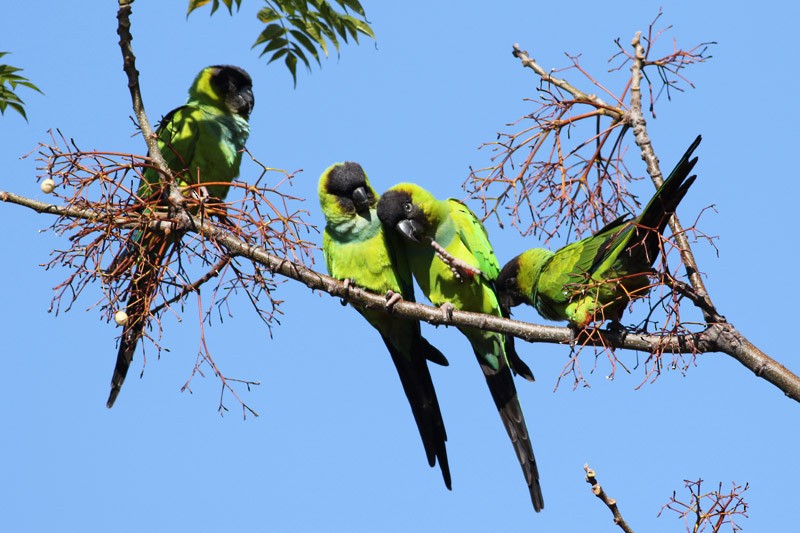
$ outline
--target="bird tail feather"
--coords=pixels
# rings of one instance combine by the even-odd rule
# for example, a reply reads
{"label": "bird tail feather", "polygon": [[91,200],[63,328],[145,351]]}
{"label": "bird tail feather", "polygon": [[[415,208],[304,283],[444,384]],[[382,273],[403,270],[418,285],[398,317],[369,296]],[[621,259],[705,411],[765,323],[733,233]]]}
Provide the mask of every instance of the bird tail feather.
{"label": "bird tail feather", "polygon": [[[145,237],[137,247],[143,251],[139,256],[139,261],[136,265],[128,291],[128,300],[126,311],[128,318],[121,335],[119,348],[111,383],[111,389],[107,402],[107,407],[112,408],[124,382],[139,340],[143,336],[144,329],[149,320],[149,312],[153,298],[157,293],[163,270],[162,264],[172,241],[161,234],[153,233],[149,238]],[[127,252],[129,256],[133,252]]]}
{"label": "bird tail feather", "polygon": [[544,507],[542,492],[539,480],[539,474],[526,423],[513,381],[513,377],[509,366],[501,362],[499,369],[494,369],[481,354],[474,351],[483,372],[493,399],[504,425],[513,445],[528,486],[532,503],[536,512],[541,511]]}
{"label": "bird tail feather", "polygon": [[[434,348],[421,336],[410,356],[403,355],[387,338],[382,337],[391,355],[416,422],[425,450],[429,465],[433,467],[438,459],[439,464],[446,487],[452,490],[450,473],[445,444],[447,438],[443,420],[435,390],[425,356],[431,352],[426,352],[425,348]],[[436,350],[442,358],[441,353]]]}

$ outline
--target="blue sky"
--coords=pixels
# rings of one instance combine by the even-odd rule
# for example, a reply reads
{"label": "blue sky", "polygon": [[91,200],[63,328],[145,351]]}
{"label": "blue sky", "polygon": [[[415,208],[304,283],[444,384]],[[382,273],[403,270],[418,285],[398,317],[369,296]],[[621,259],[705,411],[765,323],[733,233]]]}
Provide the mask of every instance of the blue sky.
{"label": "blue sky", "polygon": [[[105,407],[119,330],[88,308],[99,295],[85,295],[69,314],[48,314],[52,289],[67,273],[39,267],[65,240],[44,230],[53,220],[15,206],[3,205],[0,326],[0,403],[6,407],[0,447],[0,531],[174,531],[178,530],[331,531],[614,531],[611,517],[584,483],[582,466],[588,461],[635,530],[683,531],[683,524],[671,515],[655,518],[662,504],[689,479],[704,478],[707,488],[750,482],[748,531],[780,531],[796,521],[791,502],[800,422],[799,406],[723,354],[701,355],[688,372],[670,371],[640,389],[642,367],[608,381],[609,364],[601,357],[587,387],[554,386],[568,355],[564,347],[520,344],[519,350],[536,375],[537,383],[516,382],[538,457],[546,509],[534,514],[519,468],[466,341],[454,330],[424,326],[425,335],[449,356],[451,367],[431,369],[447,427],[454,491],[445,490],[438,469],[428,469],[411,414],[381,340],[354,311],[289,280],[279,290],[284,316],[271,337],[242,299],[231,318],[208,329],[210,347],[226,374],[263,383],[243,396],[262,416],[243,421],[233,398],[225,398],[232,412],[218,416],[219,382],[210,376],[193,380],[193,394],[179,392],[192,370],[198,345],[195,307],[189,303],[183,323],[169,318],[162,341],[171,350],[148,360],[143,379],[138,356],[114,410]],[[191,78],[204,66],[219,63],[239,64],[253,74],[256,99],[249,150],[268,165],[300,172],[291,191],[305,199],[311,223],[323,225],[316,198],[317,177],[331,162],[360,161],[378,191],[405,180],[420,182],[439,196],[464,197],[460,185],[471,167],[485,166],[489,153],[476,148],[532,107],[522,99],[535,96],[537,80],[510,55],[515,41],[548,68],[568,65],[564,52],[581,53],[583,66],[604,73],[617,36],[625,44],[658,13],[659,2],[574,3],[486,2],[364,2],[378,40],[348,47],[311,74],[300,72],[297,89],[281,65],[266,66],[250,48],[258,32],[253,0],[237,15],[197,13],[185,19],[185,2],[136,2],[133,17],[134,44],[147,109],[153,121],[183,102]],[[697,88],[660,101],[658,119],[648,118],[650,135],[663,166],[670,168],[696,134],[703,133],[697,181],[678,211],[687,222],[712,203],[700,221],[706,233],[718,236],[719,253],[701,244],[695,250],[717,307],[756,344],[795,372],[800,372],[791,330],[796,318],[785,300],[796,258],[793,216],[799,191],[792,148],[800,141],[798,108],[789,97],[797,87],[794,36],[799,7],[788,2],[768,10],[758,3],[728,2],[723,9],[694,1],[665,5],[662,23],[675,26],[661,47],[717,41],[711,61],[688,71]],[[34,158],[20,159],[57,127],[84,149],[145,153],[128,117],[132,114],[116,36],[116,4],[30,1],[3,6],[0,50],[46,93],[24,92],[30,123],[11,112],[0,118],[0,188],[41,199]],[[539,242],[489,223],[492,240],[501,263]],[[636,176],[644,175],[644,166],[633,151],[627,165]],[[634,184],[641,198],[653,192],[645,179]],[[241,178],[256,175],[255,167],[244,165]],[[519,318],[542,321],[529,309]],[[637,353],[623,359],[635,368]],[[595,363],[587,353],[584,370]]]}

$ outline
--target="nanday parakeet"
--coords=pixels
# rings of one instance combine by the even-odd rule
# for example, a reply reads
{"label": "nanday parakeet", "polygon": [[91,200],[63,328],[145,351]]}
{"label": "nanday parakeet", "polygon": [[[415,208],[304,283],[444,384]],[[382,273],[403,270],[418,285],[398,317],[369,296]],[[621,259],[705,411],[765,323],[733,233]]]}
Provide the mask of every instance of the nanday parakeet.
{"label": "nanday parakeet", "polygon": [[[221,201],[226,197],[230,183],[238,176],[243,150],[249,134],[248,119],[254,105],[251,78],[242,68],[226,65],[206,67],[199,73],[190,87],[187,103],[164,116],[157,130],[159,148],[170,170],[174,173],[180,187],[202,184],[208,196]],[[114,260],[106,273],[113,275],[127,268],[133,268],[132,280],[128,288],[127,320],[122,333],[107,406],[112,407],[124,381],[138,342],[144,332],[151,303],[157,292],[162,263],[170,250],[179,240],[179,235],[166,235],[162,232],[145,228],[132,231],[127,247]],[[154,168],[146,167],[137,194],[143,200],[158,195],[165,198],[170,192],[165,178]]]}
{"label": "nanday parakeet", "polygon": [[[362,288],[380,294],[392,291],[408,301],[414,301],[413,282],[405,256],[395,253],[398,247],[390,242],[400,236],[384,232],[376,213],[378,198],[361,166],[353,161],[331,165],[321,174],[318,190],[321,207],[326,219],[326,226],[323,237],[323,250],[328,271],[335,278],[349,281]],[[354,305],[357,310],[380,334],[391,355],[410,405],[431,467],[438,461],[446,487],[451,489],[451,480],[445,445],[446,433],[436,394],[426,359],[446,365],[448,360],[422,337],[419,321],[396,318],[382,311]],[[351,350],[355,344],[351,342],[346,349]]]}
{"label": "nanday parakeet", "polygon": [[573,328],[584,328],[591,322],[601,322],[607,319],[618,323],[630,299],[645,297],[651,285],[649,275],[661,249],[661,237],[671,216],[697,176],[688,176],[698,159],[690,159],[702,138],[698,136],[637,218],[620,217],[589,237],[570,244],[554,252],[543,248],[536,248],[524,252],[507,263],[503,268],[497,282],[502,304],[508,308],[524,303],[534,306],[544,318],[552,320],[567,320]]}
{"label": "nanday parakeet", "polygon": [[[454,199],[439,201],[432,194],[415,184],[401,183],[386,191],[378,203],[378,215],[385,227],[395,230],[404,237],[402,245],[417,283],[432,303],[438,306],[451,306],[456,309],[503,316],[493,283],[499,272],[499,266],[484,227],[466,205]],[[501,334],[470,327],[458,327],[470,342],[486,380],[497,409],[514,447],[529,489],[531,500],[535,510],[540,511],[544,506],[537,467],[528,432],[513,380],[511,369],[532,380],[531,372],[517,356],[509,339]],[[468,265],[460,275],[452,264],[442,259],[434,246],[443,248],[450,258]]]}

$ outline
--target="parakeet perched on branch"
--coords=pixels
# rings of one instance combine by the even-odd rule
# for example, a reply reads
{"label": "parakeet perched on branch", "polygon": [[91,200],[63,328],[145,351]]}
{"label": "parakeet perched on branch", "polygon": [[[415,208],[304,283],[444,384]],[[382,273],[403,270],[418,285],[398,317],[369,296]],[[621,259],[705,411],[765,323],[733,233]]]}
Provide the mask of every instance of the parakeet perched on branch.
{"label": "parakeet perched on branch", "polygon": [[[376,293],[398,295],[408,301],[414,301],[413,280],[405,256],[397,253],[398,247],[394,242],[400,236],[384,232],[376,213],[378,198],[361,166],[353,162],[333,164],[322,173],[318,188],[320,203],[327,222],[323,238],[323,252],[330,275]],[[446,366],[448,360],[422,337],[419,322],[394,317],[382,311],[355,306],[358,311],[380,334],[392,358],[415,419],[431,467],[438,461],[447,489],[451,488],[451,479],[445,446],[446,432],[426,359]],[[347,333],[348,350],[355,350],[354,335]]]}
{"label": "parakeet perched on branch", "polygon": [[[427,191],[415,184],[401,183],[386,191],[378,203],[378,216],[388,230],[393,229],[404,237],[402,246],[418,285],[433,304],[446,308],[486,313],[497,316],[503,316],[493,282],[499,273],[499,266],[484,227],[473,213],[462,203],[452,199],[440,201]],[[512,369],[529,379],[533,379],[529,369],[516,355],[511,342],[502,334],[461,326],[460,331],[468,338],[486,380],[494,402],[513,445],[524,474],[534,509],[538,512],[544,507],[537,466],[525,421],[513,380]]]}
{"label": "parakeet perched on branch", "polygon": [[[238,176],[243,150],[249,134],[248,120],[254,105],[251,78],[242,68],[226,65],[209,66],[200,72],[189,89],[189,96],[186,104],[173,110],[163,118],[157,130],[159,149],[182,190],[193,185],[202,185],[202,196],[222,201],[226,197],[231,182]],[[149,319],[149,311],[161,280],[166,256],[181,237],[148,227],[131,232],[128,244],[113,261],[107,272],[111,276],[133,267],[132,280],[128,289],[127,317],[122,334],[107,407],[112,407],[124,381],[138,342]],[[144,172],[137,194],[140,199],[164,198],[164,206],[169,193],[168,179],[153,167],[147,167]]]}
{"label": "parakeet perched on branch", "polygon": [[607,320],[618,322],[631,299],[644,297],[652,285],[649,275],[662,247],[662,234],[676,208],[696,178],[689,175],[698,160],[690,157],[702,139],[698,136],[637,218],[620,217],[589,237],[570,244],[554,252],[543,248],[531,249],[514,258],[504,266],[497,281],[502,303],[506,309],[524,303],[534,306],[544,318],[552,320],[567,320],[573,328],[585,328],[589,323]]}

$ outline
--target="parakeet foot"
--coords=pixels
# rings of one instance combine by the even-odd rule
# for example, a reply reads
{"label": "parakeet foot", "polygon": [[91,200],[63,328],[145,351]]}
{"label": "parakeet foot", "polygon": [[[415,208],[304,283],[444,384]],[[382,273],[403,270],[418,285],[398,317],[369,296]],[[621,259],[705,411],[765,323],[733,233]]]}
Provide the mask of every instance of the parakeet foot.
{"label": "parakeet foot", "polygon": [[385,296],[386,300],[386,305],[385,303],[386,309],[390,312],[392,312],[395,304],[403,299],[401,294],[395,292],[391,290],[388,290]]}
{"label": "parakeet foot", "polygon": [[581,332],[585,329],[569,322],[568,327],[572,334],[569,343],[569,347],[574,348],[578,341]]}
{"label": "parakeet foot", "polygon": [[439,307],[443,314],[443,319],[446,324],[452,321],[454,308],[453,304],[449,303],[450,302],[446,302]]}
{"label": "parakeet foot", "polygon": [[469,264],[464,261],[453,256],[443,247],[431,238],[430,243],[431,247],[435,250],[437,257],[448,266],[458,280],[462,281],[466,278],[472,280],[477,276],[481,276],[482,272],[477,268]]}
{"label": "parakeet foot", "polygon": [[351,279],[347,278],[343,280],[343,284],[344,294],[340,299],[340,303],[342,306],[346,306],[348,302],[350,287],[355,285],[354,284]]}

